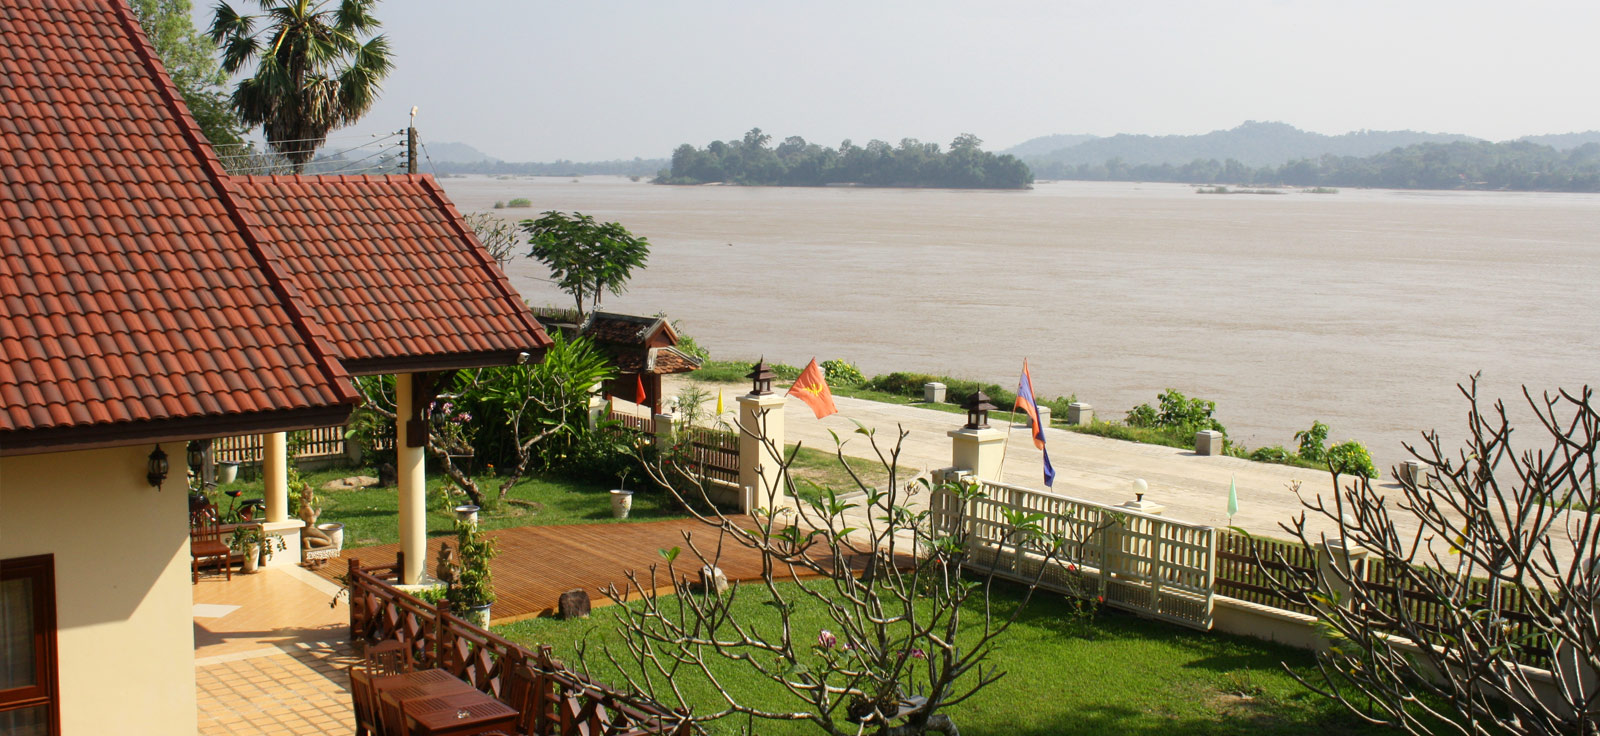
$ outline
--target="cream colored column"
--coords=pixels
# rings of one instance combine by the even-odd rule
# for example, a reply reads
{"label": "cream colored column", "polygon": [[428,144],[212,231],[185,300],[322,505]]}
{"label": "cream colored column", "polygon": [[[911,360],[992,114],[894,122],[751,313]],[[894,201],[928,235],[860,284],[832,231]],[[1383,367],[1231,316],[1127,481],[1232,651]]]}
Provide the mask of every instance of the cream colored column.
{"label": "cream colored column", "polygon": [[786,488],[781,487],[781,459],[777,453],[782,453],[785,441],[784,396],[772,393],[762,394],[751,393],[736,398],[739,405],[739,428],[741,511],[747,513],[768,509],[769,505],[785,506],[787,498]]}
{"label": "cream colored column", "polygon": [[977,429],[965,427],[947,432],[952,441],[952,465],[955,469],[968,471],[977,477],[986,480],[999,481],[999,471],[1004,449],[1005,433],[986,426]]}
{"label": "cream colored column", "polygon": [[426,559],[425,456],[425,447],[408,447],[406,425],[409,417],[413,415],[413,375],[400,373],[396,378],[396,408],[398,419],[396,423],[396,462],[399,502],[399,533],[405,561],[401,582],[410,585],[419,584]]}
{"label": "cream colored column", "polygon": [[266,522],[282,522],[287,520],[288,495],[287,476],[287,444],[285,432],[275,432],[264,435],[263,466],[264,495],[266,504]]}
{"label": "cream colored column", "polygon": [[263,463],[264,497],[266,504],[266,515],[261,529],[269,537],[277,537],[282,541],[283,549],[279,550],[274,544],[272,556],[267,560],[266,566],[283,566],[298,565],[302,560],[301,530],[305,523],[297,518],[291,519],[288,515],[289,500],[287,479],[288,457],[286,433],[268,433],[264,437]]}

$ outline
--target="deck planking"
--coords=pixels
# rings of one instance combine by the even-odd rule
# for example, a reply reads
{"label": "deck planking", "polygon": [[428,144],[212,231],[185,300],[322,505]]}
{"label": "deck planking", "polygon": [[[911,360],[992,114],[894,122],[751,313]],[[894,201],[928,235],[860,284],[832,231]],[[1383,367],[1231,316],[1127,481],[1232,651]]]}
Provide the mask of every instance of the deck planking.
{"label": "deck planking", "polygon": [[[660,550],[681,547],[673,569],[679,577],[695,578],[701,564],[690,548],[691,543],[709,559],[714,556],[730,582],[762,580],[762,558],[760,553],[729,540],[718,550],[719,529],[693,519],[660,521],[515,527],[484,532],[498,543],[499,555],[490,563],[497,599],[491,610],[493,624],[497,625],[554,613],[560,594],[580,587],[587,591],[595,608],[612,603],[601,591],[612,584],[620,591],[627,591],[626,571],[635,570],[642,584],[650,585],[650,566],[658,566],[658,588],[664,591],[672,587]],[[335,581],[346,571],[350,559],[359,559],[364,566],[392,564],[400,548],[399,543],[348,549],[316,570],[319,575]],[[428,539],[427,572],[432,575],[440,546],[454,537],[443,535]]]}

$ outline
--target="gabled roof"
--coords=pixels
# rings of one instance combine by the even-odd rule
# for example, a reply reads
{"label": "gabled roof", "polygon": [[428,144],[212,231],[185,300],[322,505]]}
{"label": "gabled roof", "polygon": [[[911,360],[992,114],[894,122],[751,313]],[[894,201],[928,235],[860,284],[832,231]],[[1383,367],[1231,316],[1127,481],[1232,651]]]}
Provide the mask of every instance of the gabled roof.
{"label": "gabled roof", "polygon": [[357,398],[344,370],[328,351],[320,327],[297,313],[294,286],[278,274],[267,253],[272,247],[245,228],[223,185],[221,170],[131,15],[122,3],[9,0],[0,19],[0,199],[0,447],[0,453],[26,452],[41,442],[55,446],[107,444],[107,430],[128,439],[196,436],[195,425],[227,418],[235,428],[338,422]]}
{"label": "gabled roof", "polygon": [[675,347],[668,346],[651,348],[641,351],[620,351],[613,349],[610,353],[617,369],[623,374],[659,374],[664,375],[691,372],[698,369],[703,365],[703,361],[682,351]]}
{"label": "gabled roof", "polygon": [[278,254],[317,320],[328,330],[341,361],[353,373],[401,372],[448,365],[455,368],[514,362],[518,353],[542,350],[550,344],[538,322],[430,176],[402,176],[244,177],[233,179],[279,247]]}
{"label": "gabled roof", "polygon": [[667,333],[669,344],[676,345],[678,337],[668,321],[661,317],[647,317],[605,312],[595,312],[590,314],[579,330],[582,334],[600,342],[608,342],[626,345],[643,346],[659,331],[664,329]]}
{"label": "gabled roof", "polygon": [[447,369],[508,362],[549,342],[438,187],[426,177],[236,180],[225,175],[123,0],[8,0],[0,10],[0,323],[0,455],[331,425],[344,422],[357,398],[346,368],[367,372]]}

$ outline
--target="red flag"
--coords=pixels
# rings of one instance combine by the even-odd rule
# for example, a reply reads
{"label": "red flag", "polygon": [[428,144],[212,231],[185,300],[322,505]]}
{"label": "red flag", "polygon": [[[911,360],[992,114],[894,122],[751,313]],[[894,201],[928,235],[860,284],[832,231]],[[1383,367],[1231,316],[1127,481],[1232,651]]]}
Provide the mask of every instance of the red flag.
{"label": "red flag", "polygon": [[833,400],[831,392],[814,357],[792,385],[786,395],[793,396],[803,401],[811,408],[818,419],[838,412]]}
{"label": "red flag", "polygon": [[636,375],[636,397],[635,404],[644,405],[648,398],[642,382],[642,375]]}

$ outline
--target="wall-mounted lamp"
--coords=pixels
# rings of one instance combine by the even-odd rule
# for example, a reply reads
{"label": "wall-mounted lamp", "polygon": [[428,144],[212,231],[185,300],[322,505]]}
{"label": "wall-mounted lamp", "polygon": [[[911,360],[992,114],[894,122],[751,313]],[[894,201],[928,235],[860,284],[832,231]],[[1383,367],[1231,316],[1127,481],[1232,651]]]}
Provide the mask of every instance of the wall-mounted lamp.
{"label": "wall-mounted lamp", "polygon": [[167,455],[158,444],[149,456],[147,481],[152,486],[160,487],[169,473],[169,465]]}
{"label": "wall-mounted lamp", "polygon": [[198,441],[191,441],[187,447],[187,458],[188,466],[196,472],[200,471],[205,459],[205,449],[202,443]]}

